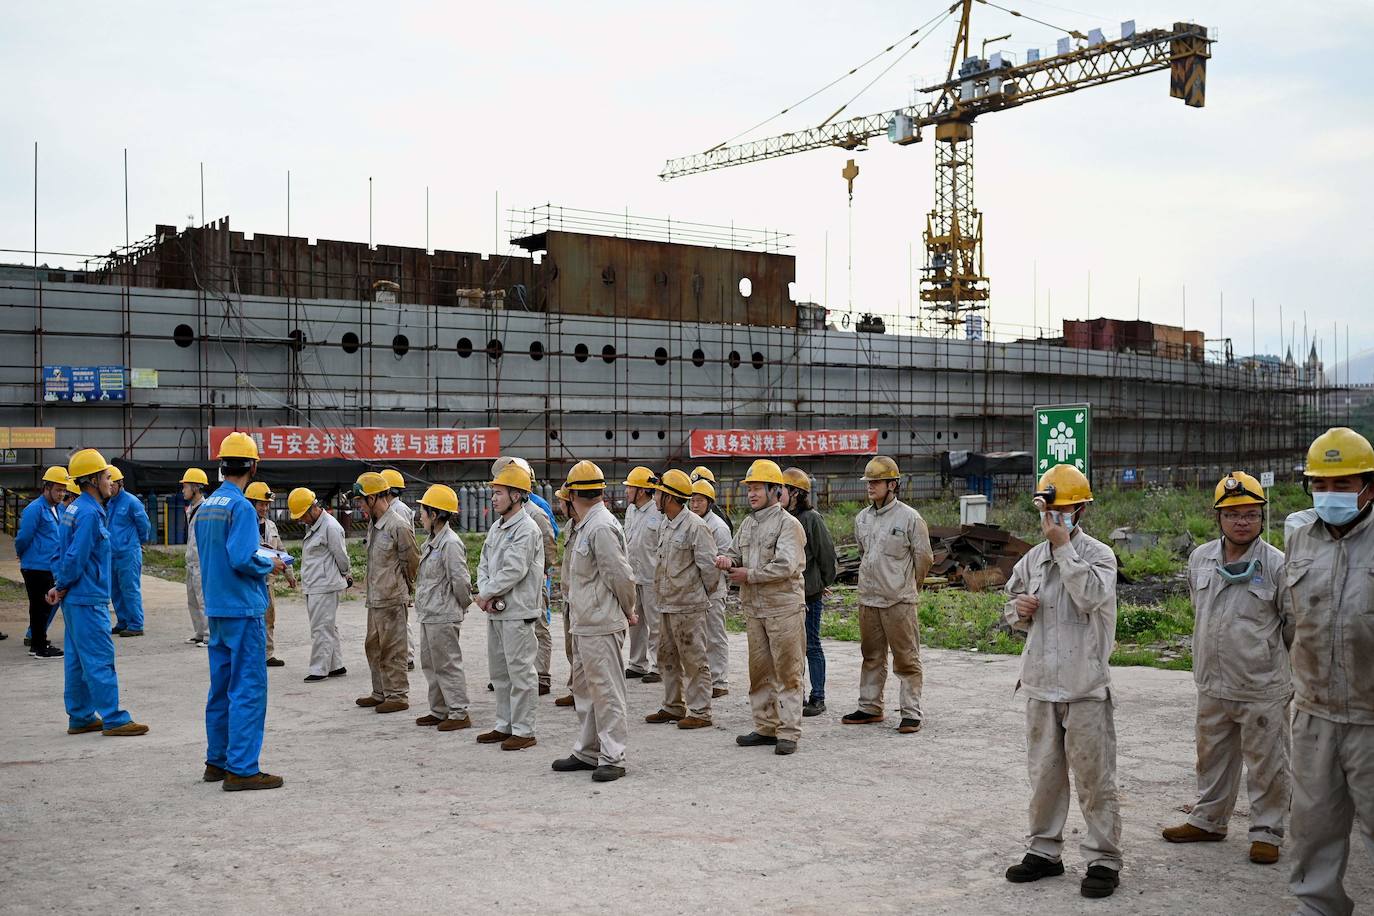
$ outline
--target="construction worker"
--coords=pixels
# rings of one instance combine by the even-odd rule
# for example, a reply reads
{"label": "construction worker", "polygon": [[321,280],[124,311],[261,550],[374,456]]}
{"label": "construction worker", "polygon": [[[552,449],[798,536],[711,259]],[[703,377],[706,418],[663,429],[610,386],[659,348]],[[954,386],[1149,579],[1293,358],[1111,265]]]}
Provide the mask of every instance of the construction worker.
{"label": "construction worker", "polygon": [[303,487],[290,490],[287,501],[289,516],[307,526],[302,541],[300,581],[303,587],[311,635],[311,656],[305,683],[318,683],[328,678],[346,675],[336,621],[337,608],[341,594],[352,586],[351,568],[342,525],[321,506],[312,490]]}
{"label": "construction worker", "polygon": [[1292,725],[1292,868],[1289,886],[1303,914],[1350,914],[1355,906],[1343,887],[1353,821],[1357,821],[1367,850],[1374,855],[1374,663],[1374,528],[1370,507],[1374,500],[1374,449],[1364,436],[1342,426],[1319,435],[1308,449],[1305,470],[1318,520],[1297,530],[1287,545],[1285,578],[1280,590],[1280,608],[1295,620],[1291,657],[1296,711]]}
{"label": "construction worker", "polygon": [[187,600],[189,613],[194,632],[184,642],[204,648],[208,647],[209,636],[208,625],[204,610],[203,588],[195,530],[195,519],[204,499],[204,491],[208,484],[208,477],[202,468],[193,467],[186,469],[180,481],[182,498],[185,502],[186,534],[185,555]]}
{"label": "construction worker", "polygon": [[710,606],[710,595],[722,577],[713,562],[716,556],[715,541],[706,523],[688,509],[692,484],[686,472],[671,468],[658,479],[656,504],[664,519],[659,534],[653,587],[660,613],[659,666],[664,685],[664,701],[660,709],[645,718],[650,725],[676,722],[679,729],[697,729],[711,726],[712,677],[706,654],[706,619]]}
{"label": "construction worker", "polygon": [[[540,530],[543,547],[541,575],[543,608],[535,624],[537,642],[536,669],[538,680],[537,695],[548,695],[551,691],[551,673],[552,639],[550,630],[551,612],[549,582],[557,555],[556,548],[558,531],[551,508],[547,502],[532,491],[524,504],[524,511],[531,516]],[[494,462],[492,471],[494,479],[508,463],[515,463],[529,475],[533,487],[535,479],[530,463],[523,458],[502,456]]]}
{"label": "construction worker", "polygon": [[124,475],[117,467],[110,466],[110,476],[115,488],[105,508],[112,551],[112,589],[111,596],[116,619],[112,632],[122,637],[142,637],[144,630],[144,612],[141,593],[141,577],[143,561],[142,547],[151,537],[151,522],[141,500],[126,490],[123,483]]}
{"label": "construction worker", "polygon": [[[244,492],[245,497],[254,506],[258,519],[261,546],[274,551],[285,551],[275,522],[269,516],[269,511],[275,495],[264,482],[254,481],[248,485]],[[266,640],[266,666],[271,667],[282,667],[286,663],[275,656],[275,603],[270,576],[267,586],[268,603],[265,618]],[[297,588],[297,582],[289,564],[284,571],[290,588]]]}
{"label": "construction worker", "polygon": [[112,635],[107,629],[111,581],[111,549],[105,507],[113,492],[109,465],[97,449],[82,449],[71,456],[67,470],[70,480],[82,493],[64,512],[60,520],[59,557],[46,600],[52,606],[63,603],[65,628],[64,699],[68,717],[68,735],[100,731],[107,736],[138,736],[148,733],[148,726],[134,722],[129,713],[119,707],[118,684]]}
{"label": "construction worker", "polygon": [[543,610],[544,563],[542,555],[544,542],[538,526],[524,507],[533,484],[528,473],[512,461],[490,481],[492,510],[498,517],[484,540],[478,567],[476,604],[487,614],[488,667],[496,698],[496,723],[494,729],[477,736],[479,744],[499,743],[503,750],[515,751],[536,745],[534,730],[537,690],[536,662],[538,647],[534,624]]}
{"label": "construction worker", "polygon": [[[701,481],[705,481],[711,484],[713,494],[716,490],[717,481],[713,472],[704,466],[698,466],[691,473],[690,478],[694,484]],[[717,504],[713,495],[711,504],[710,511],[724,523],[727,529],[733,536],[734,526],[728,516]]]}
{"label": "construction worker", "polygon": [[260,771],[259,760],[264,734],[267,696],[265,615],[268,605],[268,575],[285,571],[285,562],[262,551],[257,512],[243,493],[257,471],[259,453],[255,441],[243,432],[232,432],[222,440],[217,457],[222,483],[202,502],[195,523],[205,607],[210,633],[208,652],[210,684],[205,716],[207,739],[206,764],[202,780],[221,783],[225,791],[272,789],[282,786],[283,778]]}
{"label": "construction worker", "polygon": [[559,577],[562,611],[565,653],[569,668],[568,683],[569,693],[556,699],[554,706],[562,708],[572,708],[575,702],[571,692],[572,678],[571,669],[573,657],[573,644],[568,607],[566,570],[568,561],[568,553],[572,546],[574,529],[577,519],[570,491],[565,487],[560,487],[555,494],[555,505],[557,510],[568,523],[564,528],[564,547]]}
{"label": "construction worker", "polygon": [[785,481],[780,467],[769,459],[754,460],[744,480],[751,512],[736,531],[731,550],[714,561],[739,586],[741,605],[746,617],[749,649],[750,699],[756,729],[735,739],[738,746],[773,746],[777,755],[794,754],[800,735],[805,614],[803,568],[805,561],[805,532],[800,523],[781,506]]}
{"label": "construction worker", "polygon": [[391,489],[382,474],[366,471],[355,481],[361,502],[370,522],[367,537],[366,601],[367,607],[367,629],[365,649],[371,675],[371,694],[356,699],[356,705],[384,714],[408,709],[407,644],[406,631],[407,612],[418,567],[419,553],[413,527],[401,511],[393,509]]}
{"label": "construction worker", "polygon": [[892,457],[877,455],[867,463],[863,477],[869,504],[857,514],[853,528],[862,555],[858,578],[858,591],[862,662],[858,710],[841,718],[844,724],[856,725],[878,723],[884,720],[883,699],[890,651],[893,670],[901,682],[899,734],[912,734],[921,730],[923,717],[921,702],[923,685],[917,606],[920,585],[934,560],[926,524],[918,511],[898,499],[901,483],[900,471]]}
{"label": "construction worker", "polygon": [[1215,485],[1214,503],[1222,536],[1195,549],[1189,557],[1189,591],[1194,609],[1193,672],[1198,694],[1196,726],[1198,797],[1185,824],[1164,829],[1164,839],[1177,843],[1224,840],[1240,785],[1242,764],[1248,773],[1250,860],[1258,865],[1277,862],[1290,800],[1289,759],[1292,680],[1287,651],[1293,635],[1292,623],[1278,607],[1277,584],[1284,580],[1284,554],[1261,538],[1267,499],[1258,480],[1244,471],[1233,471]]}
{"label": "construction worker", "polygon": [[626,552],[626,535],[603,501],[605,479],[600,467],[585,459],[572,466],[566,481],[575,524],[564,554],[563,578],[573,643],[572,687],[580,729],[569,757],[555,760],[551,768],[559,772],[592,771],[593,781],[611,782],[625,775],[625,753],[628,734],[626,688],[622,652],[627,626],[635,625],[638,589]]}
{"label": "construction worker", "polygon": [[[725,616],[725,600],[728,589],[728,577],[720,576],[710,595],[710,604],[706,620],[707,657],[712,676],[712,698],[719,698],[729,694],[728,674],[729,648]],[[690,505],[692,512],[706,522],[715,542],[717,555],[727,555],[733,543],[731,531],[721,513],[714,511],[716,493],[713,483],[703,478],[695,480],[692,485],[693,495]]]}
{"label": "construction worker", "polygon": [[429,713],[416,719],[417,726],[436,727],[440,732],[470,728],[467,689],[460,642],[460,628],[466,609],[472,602],[469,571],[463,542],[449,524],[458,511],[458,497],[454,490],[444,485],[431,485],[420,501],[420,519],[428,537],[421,554],[416,581],[415,608],[421,630],[420,645],[421,666],[428,683]]}
{"label": "construction worker", "polygon": [[[380,472],[390,488],[392,510],[400,514],[414,530],[416,512],[403,501],[406,484],[404,476],[399,470],[392,468],[384,468]],[[407,635],[407,670],[414,670],[417,647],[417,631],[414,610],[408,610],[406,623]]]}
{"label": "construction worker", "polygon": [[1076,467],[1060,464],[1040,476],[1035,497],[1045,539],[1018,561],[1006,586],[1005,621],[1015,630],[1027,633],[1018,688],[1027,696],[1026,723],[1029,780],[1032,788],[1026,856],[1006,871],[1007,880],[1019,884],[1065,873],[1061,855],[1072,773],[1086,827],[1080,846],[1089,867],[1079,889],[1084,897],[1109,897],[1117,887],[1121,865],[1119,801],[1116,784],[1116,739],[1108,662],[1114,644],[1116,616],[1116,560],[1111,548],[1090,537],[1081,527],[1086,508],[1093,498],[1088,480]]}
{"label": "construction worker", "polygon": [[826,663],[820,635],[824,593],[835,581],[837,574],[837,556],[833,541],[823,518],[811,505],[812,484],[808,474],[794,466],[783,471],[786,483],[783,505],[801,523],[806,535],[804,576],[806,657],[810,686],[809,694],[803,708],[803,717],[816,716],[826,711],[825,697]]}
{"label": "construction worker", "polygon": [[47,660],[63,657],[63,650],[49,643],[48,631],[57,610],[56,606],[48,603],[47,596],[54,584],[53,571],[60,558],[60,529],[58,509],[68,481],[66,469],[60,466],[52,466],[44,472],[40,493],[23,509],[14,543],[29,604],[29,630],[25,640],[31,657]]}
{"label": "construction worker", "polygon": [[662,517],[655,503],[656,475],[648,467],[636,466],[629,473],[624,481],[626,500],[624,524],[629,559],[639,593],[637,602],[639,622],[629,632],[629,660],[626,674],[628,678],[642,679],[643,683],[659,683],[662,678],[658,671],[657,656],[659,637],[659,610],[653,588],[654,568]]}

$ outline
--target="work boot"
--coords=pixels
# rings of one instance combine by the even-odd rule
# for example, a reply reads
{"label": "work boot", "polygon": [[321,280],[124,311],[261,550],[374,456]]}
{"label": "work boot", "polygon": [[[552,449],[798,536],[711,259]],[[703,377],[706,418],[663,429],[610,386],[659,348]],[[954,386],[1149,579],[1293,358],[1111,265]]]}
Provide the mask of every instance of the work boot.
{"label": "work boot", "polygon": [[228,774],[225,770],[217,766],[206,762],[205,769],[201,780],[208,783],[223,781]]}
{"label": "work boot", "polygon": [[322,675],[308,674],[302,681],[306,683],[313,683],[323,681],[327,679],[327,675]]}
{"label": "work boot", "polygon": [[879,713],[869,713],[862,710],[858,710],[842,717],[842,723],[848,725],[873,724],[882,722],[884,718],[883,714]]}
{"label": "work boot", "polygon": [[[281,667],[285,666],[285,662],[282,660],[275,657],[269,657],[266,662],[266,667]],[[125,631],[125,633],[120,635],[128,635],[130,631]]]}
{"label": "work boot", "polygon": [[406,710],[409,708],[408,702],[403,700],[386,700],[375,707],[375,712],[382,714]]}
{"label": "work boot", "polygon": [[919,732],[922,726],[922,720],[917,718],[903,718],[900,722],[898,729],[899,734],[913,734]]}
{"label": "work boot", "polygon": [[536,745],[537,741],[536,737],[532,735],[528,736],[517,736],[512,734],[501,742],[501,750],[506,751],[519,751]]}
{"label": "work boot", "polygon": [[460,718],[449,718],[442,721],[437,727],[437,731],[444,732],[459,730],[471,727],[472,723],[469,717],[465,715]]}
{"label": "work boot", "polygon": [[1103,898],[1111,896],[1119,885],[1119,875],[1116,870],[1100,865],[1089,866],[1080,886],[1082,896],[1090,898]]}
{"label": "work boot", "polygon": [[596,765],[585,762],[573,755],[568,756],[570,757],[557,759],[553,761],[551,767],[554,771],[559,772],[592,771],[597,769]]}
{"label": "work boot", "polygon": [[768,746],[776,746],[778,742],[777,736],[771,736],[763,735],[755,731],[745,735],[737,736],[736,741],[737,745],[743,747]]}
{"label": "work boot", "polygon": [[574,699],[572,695],[568,694],[557,698],[553,704],[557,707],[574,707]]}
{"label": "work boot", "polygon": [[644,678],[647,672],[643,672],[630,669],[626,669],[625,676],[628,679],[637,679]]}
{"label": "work boot", "polygon": [[356,705],[361,707],[368,708],[379,706],[383,702],[382,700],[369,695],[369,696],[360,697],[355,700]]}
{"label": "work boot", "polygon": [[1062,862],[1053,862],[1040,856],[1027,853],[1021,862],[1008,868],[1006,872],[1006,879],[1013,883],[1025,883],[1037,881],[1046,877],[1062,876],[1066,871]]}
{"label": "work boot", "polygon": [[104,736],[120,737],[127,736],[140,736],[146,734],[149,730],[149,726],[131,721],[120,726],[112,728],[108,728],[101,730]]}
{"label": "work boot", "polygon": [[542,696],[547,695],[551,693],[551,687],[547,684],[539,684],[537,690],[537,695]]}
{"label": "work boot", "polygon": [[42,660],[47,660],[63,658],[64,654],[62,649],[50,645],[39,649],[30,649],[27,655]]}
{"label": "work boot", "polygon": [[723,697],[729,695],[729,689],[727,688],[717,687],[712,690],[712,699]]}
{"label": "work boot", "polygon": [[492,682],[488,682],[486,686],[487,691],[494,692],[494,685]]}
{"label": "work boot", "polygon": [[1261,841],[1255,841],[1250,844],[1249,857],[1251,863],[1267,865],[1276,863],[1280,856],[1279,846]]}
{"label": "work boot", "polygon": [[407,662],[407,671],[411,671],[415,670],[415,664],[413,659]]}
{"label": "work boot", "polygon": [[813,717],[821,714],[826,711],[826,703],[822,700],[817,700],[813,699],[804,704],[802,711],[803,717]]}
{"label": "work boot", "polygon": [[103,720],[97,719],[83,726],[71,727],[67,728],[67,734],[74,735],[103,731]]}
{"label": "work boot", "polygon": [[420,717],[415,720],[415,725],[423,727],[432,727],[438,725],[445,720],[430,714]]}
{"label": "work boot", "polygon": [[335,677],[344,676],[348,673],[346,667],[340,667],[340,668],[332,670],[328,673],[328,677]]}
{"label": "work boot", "polygon": [[684,717],[660,709],[654,713],[650,714],[645,717],[645,722],[651,724],[662,724],[676,722]]}
{"label": "work boot", "polygon": [[249,776],[240,776],[230,773],[226,773],[222,787],[224,791],[236,791],[273,789],[281,787],[284,783],[284,778],[262,772]]}
{"label": "work boot", "polygon": [[123,626],[117,624],[112,627],[110,631],[111,635],[118,635],[124,630]]}
{"label": "work boot", "polygon": [[1162,834],[1163,838],[1172,843],[1218,842],[1226,839],[1226,833],[1216,833],[1199,828],[1189,823],[1163,829]]}
{"label": "work boot", "polygon": [[144,635],[144,630],[123,629],[118,632],[118,634],[121,638],[126,637],[136,637]]}
{"label": "work boot", "polygon": [[777,755],[790,755],[796,752],[798,746],[796,740],[782,739],[777,739],[774,752]]}
{"label": "work boot", "polygon": [[492,730],[477,736],[476,741],[481,744],[492,744],[504,742],[508,738],[512,737],[511,733],[497,730]]}
{"label": "work boot", "polygon": [[662,681],[662,676],[656,672],[650,672],[643,675],[642,679],[642,683],[648,684],[661,683]]}
{"label": "work boot", "polygon": [[713,723],[710,718],[697,717],[690,715],[678,720],[677,725],[678,729],[696,729],[710,727]]}
{"label": "work boot", "polygon": [[593,780],[599,782],[607,782],[614,781],[626,775],[626,771],[624,767],[612,765],[600,765],[595,768],[592,777]]}

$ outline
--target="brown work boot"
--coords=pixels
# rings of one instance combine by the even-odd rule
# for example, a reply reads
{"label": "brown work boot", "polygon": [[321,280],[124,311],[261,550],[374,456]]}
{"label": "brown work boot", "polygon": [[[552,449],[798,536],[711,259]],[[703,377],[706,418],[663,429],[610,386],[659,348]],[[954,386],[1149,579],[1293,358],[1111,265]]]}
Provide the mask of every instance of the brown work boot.
{"label": "brown work boot", "polygon": [[574,699],[572,695],[568,694],[557,698],[553,704],[557,707],[561,707],[565,708],[574,706]]}
{"label": "brown work boot", "polygon": [[96,720],[83,726],[75,727],[69,727],[66,734],[73,735],[103,731],[104,726],[102,720],[96,718]]}
{"label": "brown work boot", "polygon": [[355,701],[356,705],[360,707],[369,708],[379,706],[384,701],[374,697],[370,696],[359,697]]}
{"label": "brown work boot", "polygon": [[102,730],[102,734],[106,736],[118,737],[129,736],[140,736],[146,734],[149,730],[149,726],[131,721],[120,726],[113,728],[107,728]]}
{"label": "brown work boot", "polygon": [[680,729],[696,729],[709,727],[713,725],[712,719],[693,716],[690,715],[677,721],[677,727]]}
{"label": "brown work boot", "polygon": [[1225,840],[1226,834],[1207,831],[1190,824],[1186,823],[1178,826],[1166,828],[1162,831],[1163,838],[1172,843],[1217,842]]}
{"label": "brown work boot", "polygon": [[528,736],[516,736],[512,735],[503,740],[500,746],[503,751],[516,751],[525,749],[536,745],[537,741],[536,737],[532,735]]}
{"label": "brown work boot", "polygon": [[478,735],[476,739],[477,743],[484,744],[492,744],[504,742],[508,738],[512,737],[511,733],[497,730],[492,730]]}
{"label": "brown work boot", "polygon": [[425,716],[419,717],[415,720],[415,725],[423,727],[432,727],[438,725],[445,720],[430,714],[426,714]]}
{"label": "brown work boot", "polygon": [[284,778],[262,772],[249,776],[239,776],[228,772],[224,779],[222,789],[226,791],[261,790],[280,788],[284,783]]}
{"label": "brown work boot", "polygon": [[446,732],[470,728],[472,723],[469,717],[466,715],[460,718],[451,718],[443,720],[437,727],[437,731]]}
{"label": "brown work boot", "polygon": [[406,710],[409,708],[408,702],[403,700],[386,700],[375,707],[375,712],[382,714]]}
{"label": "brown work boot", "polygon": [[726,688],[717,687],[712,689],[712,698],[720,698],[729,695],[729,690]]}
{"label": "brown work boot", "polygon": [[1250,844],[1249,858],[1252,863],[1266,865],[1277,863],[1280,856],[1279,846],[1261,841],[1255,841]]}
{"label": "brown work boot", "polygon": [[203,782],[219,782],[224,780],[228,774],[224,769],[212,764],[206,763],[204,772],[202,778]]}
{"label": "brown work boot", "polygon": [[645,717],[645,722],[652,724],[660,724],[676,722],[684,717],[665,711],[667,710],[660,709],[654,713],[650,714]]}

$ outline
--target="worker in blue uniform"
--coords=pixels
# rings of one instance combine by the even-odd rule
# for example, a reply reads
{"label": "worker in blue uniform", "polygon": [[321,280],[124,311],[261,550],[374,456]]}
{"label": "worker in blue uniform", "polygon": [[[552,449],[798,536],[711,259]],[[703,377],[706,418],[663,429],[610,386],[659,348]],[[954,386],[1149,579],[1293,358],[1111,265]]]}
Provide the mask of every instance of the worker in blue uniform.
{"label": "worker in blue uniform", "polygon": [[29,646],[29,656],[41,659],[63,658],[63,650],[50,644],[47,634],[58,608],[48,603],[46,598],[54,583],[53,572],[59,557],[59,508],[68,479],[66,468],[54,465],[46,470],[38,496],[28,504],[22,512],[14,543],[29,603],[30,626],[25,635],[25,645]]}
{"label": "worker in blue uniform", "polygon": [[285,570],[283,561],[259,552],[260,544],[257,513],[243,491],[256,473],[259,454],[255,441],[245,433],[235,432],[223,438],[218,455],[223,482],[201,505],[194,522],[201,571],[204,608],[209,627],[210,685],[205,714],[207,742],[204,782],[222,782],[224,791],[271,789],[282,786],[283,778],[260,771],[259,762],[264,733],[267,693],[265,612],[268,604],[267,575]]}
{"label": "worker in blue uniform", "polygon": [[141,580],[143,560],[142,547],[151,537],[151,525],[149,517],[141,501],[124,488],[122,471],[112,465],[109,470],[114,489],[105,508],[112,553],[112,583],[111,594],[116,620],[111,632],[122,637],[134,637],[144,635],[144,613],[141,594]]}
{"label": "worker in blue uniform", "polygon": [[82,494],[65,510],[60,523],[58,563],[54,572],[55,584],[46,597],[51,606],[63,602],[65,629],[65,681],[64,698],[69,720],[68,735],[100,731],[107,736],[136,736],[148,733],[148,726],[134,722],[129,713],[120,708],[113,641],[107,629],[111,574],[111,550],[104,503],[112,493],[108,462],[96,449],[81,449],[71,457],[67,473]]}

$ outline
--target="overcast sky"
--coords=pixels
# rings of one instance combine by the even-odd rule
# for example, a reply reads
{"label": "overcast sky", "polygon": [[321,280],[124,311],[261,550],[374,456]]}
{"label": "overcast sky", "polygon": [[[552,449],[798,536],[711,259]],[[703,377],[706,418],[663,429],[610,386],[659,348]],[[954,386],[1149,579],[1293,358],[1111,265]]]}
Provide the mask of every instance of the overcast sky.
{"label": "overcast sky", "polygon": [[[286,171],[292,170],[291,233],[316,238],[367,240],[367,177],[375,179],[374,240],[423,246],[425,186],[429,185],[431,246],[489,252],[497,245],[494,208],[544,203],[792,232],[800,296],[845,309],[849,301],[845,151],[823,150],[663,183],[656,177],[667,158],[706,149],[802,98],[942,11],[934,2],[452,3],[51,3],[11,4],[0,37],[0,248],[32,246],[33,142],[39,142],[39,248],[100,253],[124,242],[122,149],[129,150],[129,218],[133,238],[200,214],[199,164],[204,161],[206,216],[230,215],[237,230],[280,233],[286,230]],[[1246,0],[1064,0],[1002,0],[1003,5],[1066,28],[1118,30],[1121,19],[1135,18],[1141,30],[1190,19],[1218,30],[1203,110],[1170,98],[1165,71],[988,116],[976,122],[977,204],[983,210],[994,323],[1026,325],[1088,315],[1101,316],[1130,318],[1141,317],[1178,324],[1195,328],[1235,338],[1236,353],[1251,352],[1251,299],[1259,351],[1275,352],[1296,322],[1299,347],[1304,317],[1331,364],[1333,328],[1355,354],[1373,345],[1374,91],[1362,65],[1374,41],[1374,2],[1343,0],[1304,5]],[[878,139],[859,161],[853,208],[854,309],[908,312],[908,245],[920,264],[920,232],[933,198],[931,142],[898,148]],[[941,74],[953,29],[949,23],[846,109],[862,115],[907,103],[917,82]],[[1060,32],[979,4],[973,9],[976,38],[1014,34],[1000,45],[1023,59],[1027,47],[1052,48]],[[763,136],[817,124],[892,60],[892,55],[754,134]]]}

